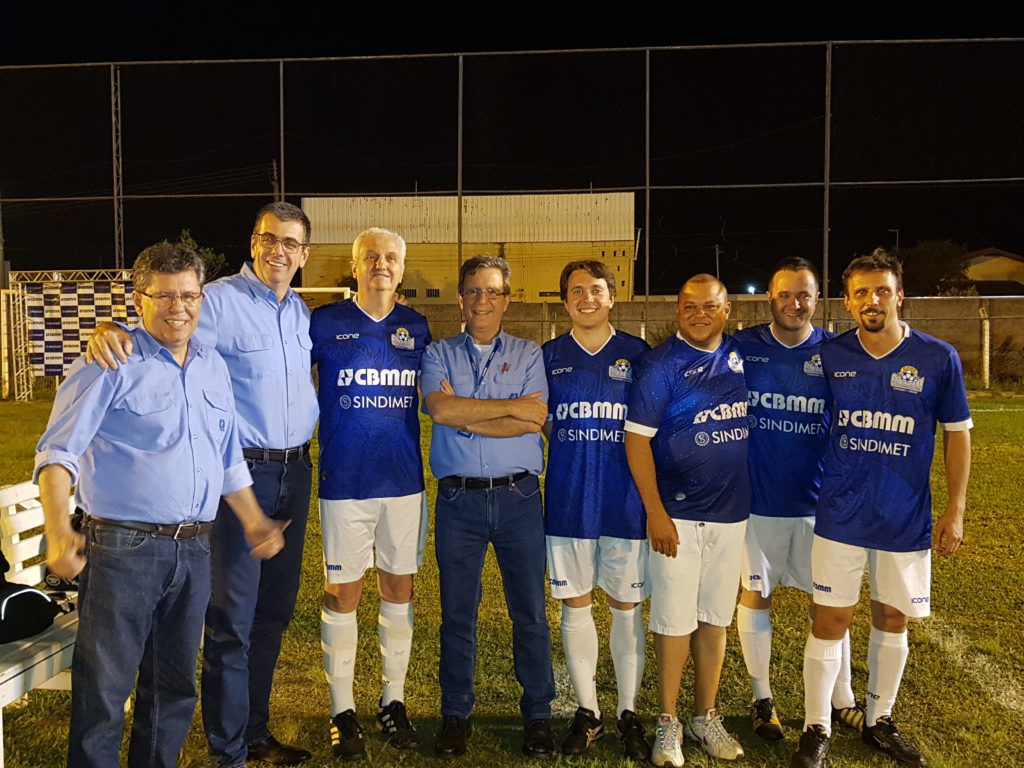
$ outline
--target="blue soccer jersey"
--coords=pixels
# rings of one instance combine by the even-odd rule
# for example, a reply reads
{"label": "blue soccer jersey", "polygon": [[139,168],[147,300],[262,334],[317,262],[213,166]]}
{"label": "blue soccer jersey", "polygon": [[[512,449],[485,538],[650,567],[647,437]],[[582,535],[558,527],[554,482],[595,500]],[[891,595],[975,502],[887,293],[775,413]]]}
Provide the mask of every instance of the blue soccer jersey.
{"label": "blue soccer jersey", "polygon": [[632,362],[650,347],[642,339],[620,332],[614,332],[606,344],[593,355],[584,349],[570,333],[547,342],[542,348],[549,389],[549,413],[550,433],[545,491],[547,535],[592,539],[604,536],[632,539],[646,538],[646,517],[626,460],[623,429],[633,377]]}
{"label": "blue soccer jersey", "polygon": [[661,499],[669,515],[676,519],[729,523],[745,520],[749,514],[750,488],[747,464],[747,391],[744,379],[742,354],[728,335],[715,351],[707,351],[694,347],[676,335],[640,358],[630,398],[626,430],[652,437],[651,444]]}
{"label": "blue soccer jersey", "polygon": [[927,550],[931,544],[932,515],[930,473],[934,453],[936,421],[948,429],[967,429],[972,426],[960,360],[952,345],[912,329],[897,347],[880,359],[865,351],[855,330],[821,345],[821,361],[833,397],[833,427],[827,452],[815,528],[816,535],[847,544],[894,552]]}
{"label": "blue soccer jersey", "polygon": [[802,343],[790,348],[778,341],[772,333],[769,323],[736,332],[734,338],[744,356],[744,368],[748,391],[749,467],[752,492],[751,513],[771,517],[813,516],[817,504],[830,421],[828,386],[823,375],[819,353],[821,343],[835,334],[813,326],[810,336]]}
{"label": "blue soccer jersey", "polygon": [[426,318],[408,307],[396,304],[388,316],[378,321],[366,314],[353,299],[319,307],[312,313],[310,329],[313,346],[312,359],[318,370],[320,411],[319,439],[320,449],[319,497],[326,499],[362,499],[404,496],[424,491],[423,471],[419,434],[417,378],[424,349],[431,341]]}

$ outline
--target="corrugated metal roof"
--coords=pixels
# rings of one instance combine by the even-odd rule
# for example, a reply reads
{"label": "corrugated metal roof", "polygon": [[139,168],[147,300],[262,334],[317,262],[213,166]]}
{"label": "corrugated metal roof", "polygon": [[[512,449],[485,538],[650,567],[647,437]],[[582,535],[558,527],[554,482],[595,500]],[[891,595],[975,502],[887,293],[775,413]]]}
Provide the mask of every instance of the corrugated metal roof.
{"label": "corrugated metal roof", "polygon": [[[634,217],[634,193],[471,196],[463,196],[463,242],[567,242],[633,239]],[[457,197],[382,197],[304,198],[301,205],[313,223],[313,243],[350,243],[359,232],[369,226],[380,226],[400,233],[410,243],[457,243]]]}

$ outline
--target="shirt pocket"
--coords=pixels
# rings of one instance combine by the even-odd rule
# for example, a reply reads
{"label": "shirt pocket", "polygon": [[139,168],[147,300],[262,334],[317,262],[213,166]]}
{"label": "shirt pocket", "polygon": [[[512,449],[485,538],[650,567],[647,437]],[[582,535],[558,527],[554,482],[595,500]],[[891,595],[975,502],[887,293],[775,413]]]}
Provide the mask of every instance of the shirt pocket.
{"label": "shirt pocket", "polygon": [[115,433],[114,437],[143,450],[164,450],[180,440],[182,432],[182,420],[180,410],[176,405],[172,393],[146,392],[135,392],[127,395],[121,403],[115,407],[115,416],[111,423]]}
{"label": "shirt pocket", "polygon": [[233,340],[236,364],[233,372],[235,377],[247,379],[260,379],[270,375],[270,359],[272,350],[274,346],[273,336],[269,334],[249,334],[251,335],[236,336]]}
{"label": "shirt pocket", "polygon": [[204,413],[208,433],[219,445],[230,428],[232,413],[232,399],[226,391],[203,389]]}
{"label": "shirt pocket", "polygon": [[303,371],[309,373],[311,366],[312,339],[308,333],[301,332],[297,334],[298,353],[299,362]]}

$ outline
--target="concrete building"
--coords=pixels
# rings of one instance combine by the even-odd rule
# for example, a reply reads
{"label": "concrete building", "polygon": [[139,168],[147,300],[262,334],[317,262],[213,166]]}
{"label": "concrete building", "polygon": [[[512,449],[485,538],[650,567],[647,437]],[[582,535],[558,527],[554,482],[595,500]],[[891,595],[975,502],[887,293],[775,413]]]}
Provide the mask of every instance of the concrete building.
{"label": "concrete building", "polygon": [[512,268],[512,300],[520,302],[558,302],[558,277],[563,266],[570,260],[596,258],[605,262],[616,276],[619,300],[630,301],[633,293],[633,271],[636,252],[633,193],[465,196],[461,200],[461,238],[458,197],[382,197],[304,198],[301,206],[315,224],[309,260],[302,272],[302,287],[332,287],[350,275],[351,242],[367,226],[379,226],[402,234],[408,245],[403,291],[415,304],[455,304],[461,240],[461,261],[481,253],[505,256]]}

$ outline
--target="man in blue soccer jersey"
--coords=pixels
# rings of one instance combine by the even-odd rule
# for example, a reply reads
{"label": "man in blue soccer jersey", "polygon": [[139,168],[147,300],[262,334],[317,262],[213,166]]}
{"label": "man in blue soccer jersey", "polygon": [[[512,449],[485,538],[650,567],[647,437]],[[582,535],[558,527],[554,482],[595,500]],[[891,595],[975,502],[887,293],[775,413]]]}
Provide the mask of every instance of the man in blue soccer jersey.
{"label": "man in blue soccer jersey", "polygon": [[616,295],[616,280],[602,262],[590,260],[567,263],[560,276],[560,296],[572,322],[572,331],[545,344],[542,350],[550,395],[548,405],[549,460],[545,496],[548,569],[552,596],[562,600],[561,636],[569,674],[579,706],[561,748],[564,754],[583,754],[604,732],[595,679],[598,656],[598,637],[592,613],[593,589],[597,584],[606,592],[612,617],[610,647],[618,688],[617,727],[626,757],[645,761],[651,753],[634,706],[644,667],[645,635],[639,604],[650,594],[645,580],[648,551],[644,510],[626,462],[623,426],[632,378],[632,361],[649,348],[645,341],[612,328],[608,318]]}
{"label": "man in blue soccer jersey", "polygon": [[547,418],[547,387],[541,350],[535,343],[504,333],[501,322],[510,304],[510,268],[503,257],[481,255],[463,262],[459,274],[459,301],[465,321],[465,333],[430,345],[423,357],[422,386],[426,408],[434,422],[430,461],[438,486],[435,520],[436,552],[439,571],[441,611],[439,678],[443,724],[436,738],[435,752],[444,758],[464,755],[472,730],[470,716],[475,702],[474,679],[477,616],[482,592],[482,570],[488,545],[492,545],[502,576],[505,597],[513,629],[513,660],[516,677],[523,689],[519,708],[524,721],[523,752],[530,757],[548,758],[555,750],[550,724],[550,703],[555,695],[550,653],[550,631],[545,611],[544,517],[538,476],[543,468],[543,440],[539,434]]}
{"label": "man in blue soccer jersey", "polygon": [[[930,614],[930,546],[940,555],[954,554],[961,545],[970,461],[970,418],[960,360],[951,345],[908,327],[898,318],[903,299],[901,264],[883,249],[853,260],[843,274],[846,306],[858,328],[822,345],[821,364],[833,398],[833,422],[817,510],[812,559],[813,590],[816,612],[804,656],[805,728],[791,763],[794,768],[820,768],[829,747],[831,711],[830,699],[840,664],[842,640],[852,620],[866,566],[870,572],[872,626],[868,654],[869,673],[863,741],[907,767],[926,764],[919,750],[902,735],[892,720],[892,711],[908,654],[907,619]],[[949,501],[932,529],[930,472],[934,451],[936,421],[943,426],[944,459]]]}
{"label": "man in blue soccer jersey", "polygon": [[[193,250],[164,242],[143,250],[133,267],[134,303],[142,322],[130,335],[133,352],[115,371],[76,361],[56,396],[48,427],[38,444],[35,465],[45,517],[48,567],[59,576],[71,579],[80,572],[80,621],[72,668],[73,693],[67,765],[77,768],[118,766],[126,700],[138,682],[128,766],[174,767],[194,714],[195,667],[204,616],[210,596],[210,533],[221,497],[240,527],[249,559],[273,557],[284,544],[285,523],[268,519],[260,510],[238,441],[238,427],[228,370],[217,351],[193,338],[203,301],[203,263]],[[71,484],[76,484],[76,501],[85,513],[83,533],[73,531],[67,511]]]}
{"label": "man in blue soccer jersey", "polygon": [[700,274],[684,283],[676,306],[679,333],[640,358],[629,404],[629,419],[625,422],[627,459],[645,508],[651,548],[648,576],[651,586],[650,629],[654,634],[661,713],[650,760],[658,766],[683,766],[681,724],[675,715],[682,672],[690,652],[694,655],[694,715],[685,722],[685,735],[714,757],[733,760],[743,756],[743,749],[725,728],[716,701],[726,644],[726,629],[732,620],[750,498],[747,458],[747,396],[741,351],[723,332],[730,310],[725,286],[712,275]]}
{"label": "man in blue soccer jersey", "polygon": [[[769,741],[784,738],[775,708],[769,677],[772,642],[771,608],[773,591],[779,586],[792,586],[811,594],[811,550],[815,513],[830,419],[827,406],[828,390],[820,365],[820,343],[833,335],[811,324],[819,293],[819,279],[813,263],[794,256],[778,264],[769,283],[768,296],[772,322],[739,331],[733,337],[743,353],[750,427],[749,458],[752,492],[751,516],[748,521],[736,622],[741,646],[753,688],[753,727],[756,734]],[[863,707],[855,701],[850,682],[849,633],[843,637],[843,664],[832,695],[833,719],[859,729],[863,722]]]}
{"label": "man in blue soccer jersey", "polygon": [[317,366],[321,412],[319,497],[326,580],[320,627],[325,669],[332,702],[331,736],[334,755],[347,760],[365,757],[365,737],[356,717],[353,689],[358,638],[357,610],[365,571],[376,563],[380,599],[378,619],[383,685],[377,719],[392,745],[404,749],[418,748],[420,740],[408,719],[404,702],[404,686],[413,636],[413,575],[421,564],[427,524],[419,433],[417,378],[424,349],[431,341],[426,319],[414,310],[396,303],[396,289],[404,274],[406,247],[403,237],[378,227],[361,232],[353,242],[351,267],[359,288],[355,298],[317,308],[312,315],[313,362]]}
{"label": "man in blue soccer jersey", "polygon": [[[236,274],[206,284],[204,306],[195,337],[203,343],[216,348],[227,364],[237,409],[239,439],[253,479],[253,488],[263,510],[273,519],[290,521],[283,550],[271,559],[257,563],[250,558],[242,529],[225,504],[220,505],[211,539],[213,588],[206,620],[201,696],[204,727],[214,764],[238,768],[247,758],[282,765],[295,765],[311,758],[310,751],[278,742],[269,729],[270,693],[284,631],[293,616],[300,576],[311,483],[310,441],[319,412],[310,371],[309,313],[302,299],[290,288],[291,280],[308,259],[312,225],[303,211],[290,203],[272,202],[259,209],[250,239],[251,260]],[[131,339],[115,324],[103,324],[90,340],[87,355],[103,367],[116,368],[132,350]]]}

